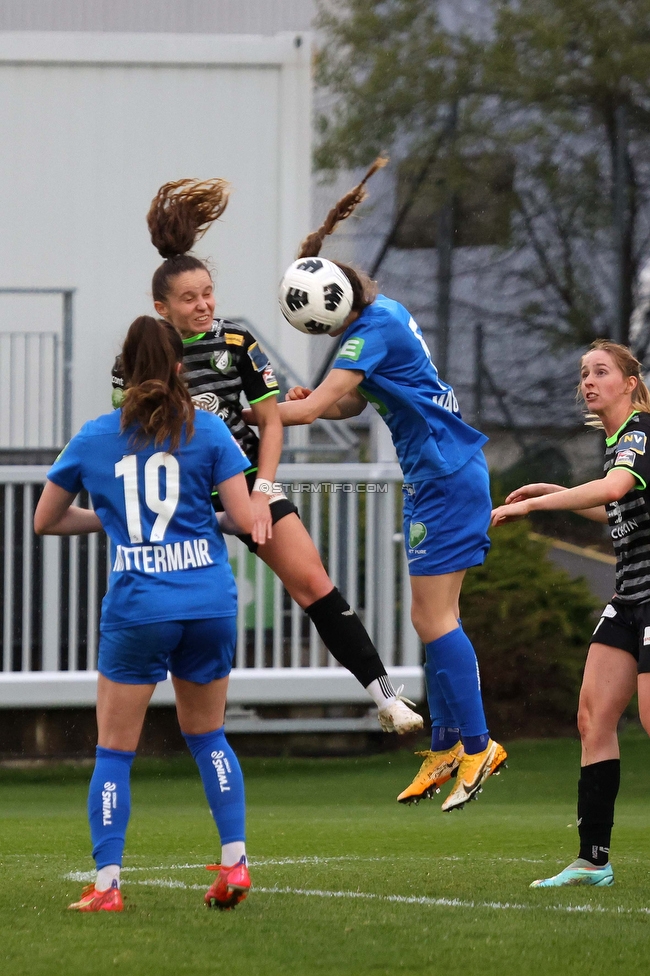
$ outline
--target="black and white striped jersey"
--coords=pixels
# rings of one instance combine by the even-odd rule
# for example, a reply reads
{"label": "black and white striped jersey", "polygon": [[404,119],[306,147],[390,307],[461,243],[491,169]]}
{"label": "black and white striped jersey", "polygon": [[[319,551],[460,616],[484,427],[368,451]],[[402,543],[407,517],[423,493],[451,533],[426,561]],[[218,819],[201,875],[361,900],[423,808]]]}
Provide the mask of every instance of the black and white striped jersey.
{"label": "black and white striped jersey", "polygon": [[614,467],[629,470],[635,477],[637,484],[621,500],[606,504],[607,516],[616,557],[616,595],[619,600],[632,604],[646,602],[650,599],[650,414],[636,411],[615,434],[607,438],[604,465],[605,474]]}
{"label": "black and white striped jersey", "polygon": [[[257,469],[259,440],[256,434],[242,419],[241,392],[245,394],[250,405],[281,393],[269,360],[252,334],[235,323],[224,319],[215,319],[211,330],[183,340],[184,354],[184,376],[196,407],[213,413],[222,418],[252,464],[246,473]],[[123,381],[120,356],[113,367],[113,406],[120,406]]]}

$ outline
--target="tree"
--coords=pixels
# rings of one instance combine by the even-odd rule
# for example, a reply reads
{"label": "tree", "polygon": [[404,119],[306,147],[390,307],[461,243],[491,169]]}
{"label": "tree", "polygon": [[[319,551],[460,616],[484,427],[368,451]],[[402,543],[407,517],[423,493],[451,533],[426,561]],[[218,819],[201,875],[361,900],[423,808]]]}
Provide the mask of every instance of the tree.
{"label": "tree", "polygon": [[[425,0],[320,0],[320,28],[325,39],[317,58],[316,82],[329,94],[328,108],[318,118],[317,168],[324,169],[360,165],[384,148],[423,167],[435,163],[449,194],[462,193],[468,158],[484,152],[511,154],[516,166],[510,261],[503,263],[503,279],[518,296],[517,318],[554,339],[580,345],[599,334],[611,334],[626,341],[637,267],[648,244],[650,117],[650,0],[485,0],[485,19],[477,22],[475,7],[471,19],[458,4],[453,24],[443,18],[443,5]],[[448,124],[452,107],[457,116],[452,133]]]}
{"label": "tree", "polygon": [[648,206],[650,174],[647,162],[650,140],[650,0],[493,0],[494,19],[493,38],[485,60],[484,89],[498,94],[501,113],[516,120],[504,129],[517,147],[520,163],[519,242],[534,249],[538,261],[529,279],[548,303],[545,312],[538,306],[530,308],[531,320],[548,326],[549,310],[560,318],[565,336],[579,343],[604,332],[626,343],[633,304],[633,289],[642,254],[648,247]]}

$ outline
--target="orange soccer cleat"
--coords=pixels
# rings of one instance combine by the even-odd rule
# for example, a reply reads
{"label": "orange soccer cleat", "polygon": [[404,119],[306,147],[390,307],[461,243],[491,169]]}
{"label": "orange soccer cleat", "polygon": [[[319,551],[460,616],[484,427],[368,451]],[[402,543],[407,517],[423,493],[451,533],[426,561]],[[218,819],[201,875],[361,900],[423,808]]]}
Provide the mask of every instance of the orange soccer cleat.
{"label": "orange soccer cleat", "polygon": [[71,903],[67,908],[83,912],[116,911],[124,911],[124,906],[120,890],[115,880],[109,888],[103,891],[96,890],[94,883],[83,887],[81,899],[77,902]]}
{"label": "orange soccer cleat", "polygon": [[221,910],[230,910],[247,897],[251,886],[245,855],[235,864],[229,867],[217,864],[207,866],[207,870],[218,871],[218,877],[205,894],[204,901],[208,907],[217,908]]}

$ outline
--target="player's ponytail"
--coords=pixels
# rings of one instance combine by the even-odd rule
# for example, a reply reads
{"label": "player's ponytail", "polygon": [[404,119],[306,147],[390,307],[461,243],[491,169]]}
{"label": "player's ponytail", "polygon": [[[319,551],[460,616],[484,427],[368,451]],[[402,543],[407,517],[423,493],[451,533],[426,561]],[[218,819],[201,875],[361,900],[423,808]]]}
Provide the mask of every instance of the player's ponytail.
{"label": "player's ponytail", "polygon": [[223,179],[214,178],[208,180],[186,179],[165,183],[158,191],[151,204],[147,218],[152,243],[165,260],[153,275],[152,288],[154,301],[164,302],[169,292],[170,279],[184,272],[198,269],[209,270],[202,261],[189,253],[194,245],[206,232],[211,224],[221,216],[225,210],[229,200],[229,184]]}
{"label": "player's ponytail", "polygon": [[[333,233],[337,225],[351,215],[357,207],[367,196],[366,183],[375,172],[389,163],[388,157],[379,156],[369,168],[361,181],[340,199],[329,212],[321,226],[304,239],[297,255],[298,259],[318,256],[326,237]],[[360,312],[374,301],[378,291],[376,283],[366,274],[340,262],[334,261],[347,277],[352,287],[353,295],[352,311]]]}
{"label": "player's ponytail", "polygon": [[134,445],[140,447],[152,441],[159,447],[169,438],[169,451],[173,452],[178,449],[184,424],[186,441],[190,441],[194,431],[194,408],[189,391],[177,368],[183,357],[183,346],[179,333],[168,323],[146,316],[140,316],[131,324],[122,348],[122,358],[125,386],[125,394],[122,406],[121,429],[125,431],[133,425],[138,425],[134,435]]}

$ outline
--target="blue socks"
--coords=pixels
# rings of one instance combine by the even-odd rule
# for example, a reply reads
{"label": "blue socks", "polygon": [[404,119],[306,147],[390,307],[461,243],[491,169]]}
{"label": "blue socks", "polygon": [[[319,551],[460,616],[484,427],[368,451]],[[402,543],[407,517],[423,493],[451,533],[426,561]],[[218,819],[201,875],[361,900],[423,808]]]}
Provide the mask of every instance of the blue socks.
{"label": "blue socks", "polygon": [[108,749],[96,746],[96,762],[89,789],[88,804],[88,812],[93,849],[92,853],[98,870],[108,865],[121,865],[127,827],[130,814],[130,772],[135,753]]}
{"label": "blue socks", "polygon": [[[432,720],[438,749],[445,748],[459,740],[454,730],[459,727],[466,754],[472,754],[485,750],[489,739],[482,701],[477,659],[472,645],[460,625],[458,628],[427,644],[425,672]],[[441,695],[444,700],[444,706],[440,702]],[[438,751],[434,747],[432,738],[432,751]]]}
{"label": "blue socks", "polygon": [[[130,772],[135,752],[112,750],[97,746],[95,767],[90,783],[88,799],[88,812],[94,857],[98,871],[109,865],[121,866],[126,832],[130,814]],[[223,845],[245,841],[245,807],[243,777],[237,758],[227,742],[223,728],[201,735],[184,735],[185,739],[199,769],[207,799]]]}
{"label": "blue socks", "polygon": [[444,751],[453,747],[460,740],[460,729],[456,727],[454,717],[449,709],[437,676],[435,665],[429,652],[430,643],[427,647],[427,654],[424,666],[428,704],[431,720],[432,728],[431,751]]}
{"label": "blue socks", "polygon": [[199,735],[184,734],[185,740],[198,766],[208,803],[217,827],[222,845],[245,840],[245,802],[243,776],[237,757],[228,743],[222,726],[217,730]]}

